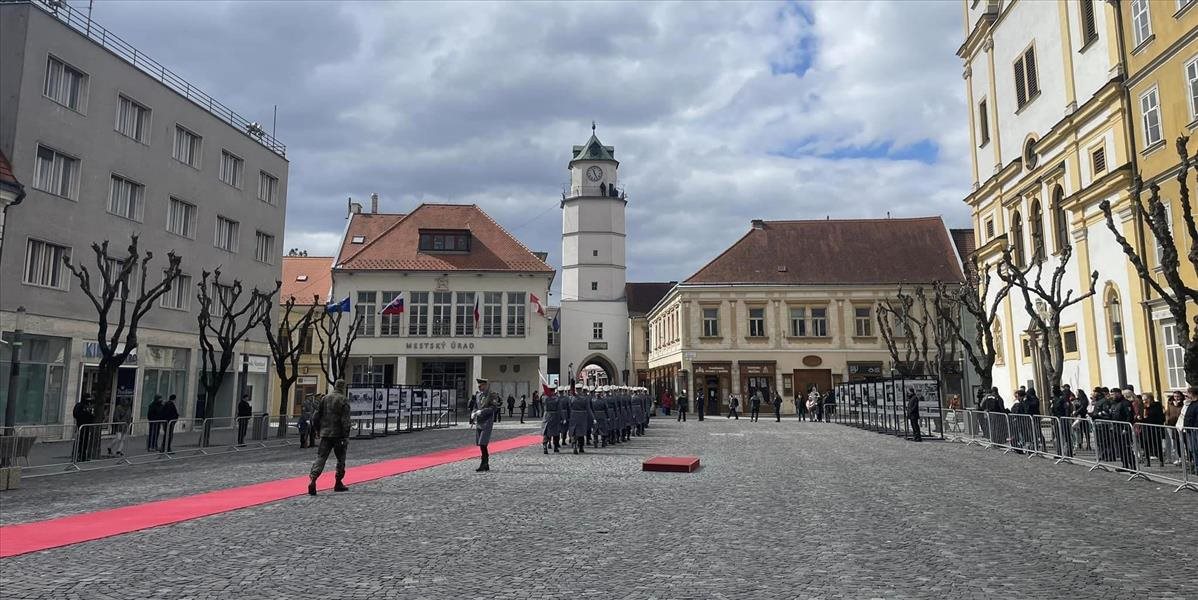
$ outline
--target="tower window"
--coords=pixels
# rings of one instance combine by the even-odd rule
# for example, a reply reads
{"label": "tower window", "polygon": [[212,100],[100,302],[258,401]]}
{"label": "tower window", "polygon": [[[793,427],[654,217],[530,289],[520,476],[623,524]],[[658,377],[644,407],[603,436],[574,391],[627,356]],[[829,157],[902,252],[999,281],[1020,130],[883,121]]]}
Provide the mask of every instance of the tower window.
{"label": "tower window", "polygon": [[598,289],[598,282],[596,281],[592,281],[591,284],[591,290],[593,291],[597,291]]}
{"label": "tower window", "polygon": [[593,250],[592,252],[592,256],[594,257],[598,257],[598,250]]}
{"label": "tower window", "polygon": [[593,340],[603,340],[603,322],[593,322]]}

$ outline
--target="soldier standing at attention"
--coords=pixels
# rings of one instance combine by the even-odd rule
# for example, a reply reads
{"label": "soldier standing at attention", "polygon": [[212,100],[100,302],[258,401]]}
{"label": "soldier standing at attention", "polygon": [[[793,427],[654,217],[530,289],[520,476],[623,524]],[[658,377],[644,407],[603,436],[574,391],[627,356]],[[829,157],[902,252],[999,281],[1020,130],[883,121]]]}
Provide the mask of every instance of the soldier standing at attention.
{"label": "soldier standing at attention", "polygon": [[346,455],[349,435],[351,427],[350,416],[350,407],[345,395],[346,385],[344,379],[337,379],[334,385],[334,391],[324,397],[314,413],[312,426],[319,432],[320,442],[317,458],[311,469],[308,490],[309,495],[315,496],[317,492],[316,487],[317,480],[323,470],[330,452],[334,453],[337,459],[335,491],[340,492],[349,491],[343,482],[346,465]]}
{"label": "soldier standing at attention", "polygon": [[557,387],[558,394],[545,396],[542,400],[544,409],[542,418],[543,453],[548,455],[551,440],[555,454],[560,451],[559,441],[562,428],[562,421],[559,406],[559,394],[563,393],[567,388]]}
{"label": "soldier standing at attention", "polygon": [[[480,448],[481,462],[475,472],[489,472],[489,457],[488,446],[495,420],[502,411],[498,394],[488,394],[479,400],[483,407],[471,414],[471,421],[475,424],[476,436],[476,443]],[[480,379],[480,386],[485,392],[486,381]]]}
{"label": "soldier standing at attention", "polygon": [[591,409],[595,417],[596,422],[591,442],[593,448],[606,447],[608,442],[608,429],[610,425],[610,418],[608,411],[611,402],[611,398],[604,395],[596,395],[591,401]]}

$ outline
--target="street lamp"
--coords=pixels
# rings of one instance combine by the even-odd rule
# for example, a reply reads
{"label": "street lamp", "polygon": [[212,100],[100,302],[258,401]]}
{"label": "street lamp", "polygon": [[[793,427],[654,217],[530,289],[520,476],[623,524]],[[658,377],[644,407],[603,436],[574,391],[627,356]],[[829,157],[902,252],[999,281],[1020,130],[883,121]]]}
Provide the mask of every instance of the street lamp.
{"label": "street lamp", "polygon": [[26,312],[24,306],[19,306],[15,312],[15,325],[12,333],[11,350],[11,364],[7,390],[7,400],[5,404],[4,415],[5,435],[12,435],[15,424],[16,400],[20,369],[20,352],[23,342],[22,338]]}

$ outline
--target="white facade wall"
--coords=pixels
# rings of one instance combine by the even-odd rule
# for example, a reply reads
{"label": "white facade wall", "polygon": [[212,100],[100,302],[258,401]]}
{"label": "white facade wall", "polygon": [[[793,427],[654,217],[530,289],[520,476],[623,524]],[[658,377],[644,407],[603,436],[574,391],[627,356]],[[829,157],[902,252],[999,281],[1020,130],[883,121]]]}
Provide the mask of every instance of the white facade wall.
{"label": "white facade wall", "polygon": [[[1066,106],[1058,8],[1056,2],[1014,2],[993,33],[994,51],[994,75],[998,100],[998,121],[996,126],[1002,141],[1002,163],[1007,164],[1021,156],[1025,138],[1030,134],[1043,137],[1065,114]],[[1019,110],[1014,75],[1014,63],[1031,44],[1035,49],[1040,95]]]}

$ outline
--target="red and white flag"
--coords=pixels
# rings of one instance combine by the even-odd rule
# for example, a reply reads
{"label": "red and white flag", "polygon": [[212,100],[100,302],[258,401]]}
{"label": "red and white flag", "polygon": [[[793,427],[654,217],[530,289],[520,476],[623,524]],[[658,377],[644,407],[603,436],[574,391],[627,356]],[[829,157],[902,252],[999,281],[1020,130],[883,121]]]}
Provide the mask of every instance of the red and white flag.
{"label": "red and white flag", "polygon": [[546,314],[539,298],[534,294],[530,294],[530,298],[531,304],[534,308],[536,313],[541,316],[545,318]]}
{"label": "red and white flag", "polygon": [[555,394],[555,390],[548,385],[547,380],[544,374],[539,371],[538,373],[542,387],[542,396],[550,396]]}

